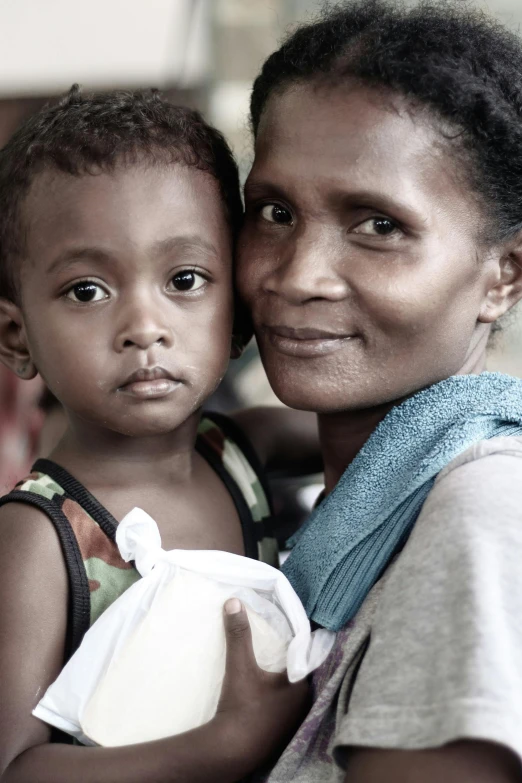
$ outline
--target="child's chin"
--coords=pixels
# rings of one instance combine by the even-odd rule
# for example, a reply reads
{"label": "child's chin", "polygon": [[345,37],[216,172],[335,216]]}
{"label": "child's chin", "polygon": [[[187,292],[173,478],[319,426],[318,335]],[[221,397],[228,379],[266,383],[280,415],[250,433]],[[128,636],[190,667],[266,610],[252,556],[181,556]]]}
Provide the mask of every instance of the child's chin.
{"label": "child's chin", "polygon": [[165,435],[174,431],[182,425],[189,417],[189,414],[185,417],[179,418],[169,417],[153,418],[146,420],[128,421],[124,423],[119,422],[113,426],[108,423],[109,428],[119,434],[135,438],[141,438],[154,436]]}

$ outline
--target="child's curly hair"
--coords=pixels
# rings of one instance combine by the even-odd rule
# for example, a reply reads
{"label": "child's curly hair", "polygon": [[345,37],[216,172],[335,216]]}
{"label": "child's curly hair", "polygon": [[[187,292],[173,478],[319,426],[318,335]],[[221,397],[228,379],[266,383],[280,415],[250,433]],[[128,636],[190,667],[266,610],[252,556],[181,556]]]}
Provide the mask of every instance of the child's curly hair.
{"label": "child's curly hair", "polygon": [[83,95],[77,84],[58,104],[45,107],[24,123],[0,152],[0,296],[16,301],[18,296],[18,266],[24,253],[25,227],[23,204],[34,177],[42,170],[53,169],[75,175],[94,173],[113,169],[118,165],[132,165],[142,161],[158,164],[181,163],[209,173],[218,182],[229,221],[235,234],[241,222],[242,206],[237,167],[229,147],[221,133],[206,123],[198,112],[168,103],[156,90],[131,92],[115,91],[104,94]]}

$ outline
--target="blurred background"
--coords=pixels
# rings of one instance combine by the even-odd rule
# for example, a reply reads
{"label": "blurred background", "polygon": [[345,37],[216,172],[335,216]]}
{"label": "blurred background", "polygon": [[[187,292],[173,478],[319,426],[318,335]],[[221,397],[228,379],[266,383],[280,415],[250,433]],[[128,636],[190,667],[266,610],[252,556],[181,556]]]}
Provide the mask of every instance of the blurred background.
{"label": "blurred background", "polygon": [[[313,15],[322,3],[310,0],[89,0],[0,0],[0,147],[25,118],[77,82],[85,88],[102,91],[114,88],[159,87],[171,100],[197,108],[226,135],[238,159],[243,178],[248,171],[253,152],[247,118],[250,86],[262,63],[292,25]],[[27,470],[35,449],[46,449],[49,443],[37,444],[44,411],[37,406],[41,393],[39,381],[21,382],[0,365],[0,490],[4,491]],[[267,383],[253,343],[240,360],[233,362],[224,384],[213,401],[213,407],[224,411],[245,405],[278,403]],[[515,316],[495,341],[490,354],[490,368],[522,376],[522,316]],[[516,30],[522,21],[522,0],[477,0],[476,4],[491,11]]]}

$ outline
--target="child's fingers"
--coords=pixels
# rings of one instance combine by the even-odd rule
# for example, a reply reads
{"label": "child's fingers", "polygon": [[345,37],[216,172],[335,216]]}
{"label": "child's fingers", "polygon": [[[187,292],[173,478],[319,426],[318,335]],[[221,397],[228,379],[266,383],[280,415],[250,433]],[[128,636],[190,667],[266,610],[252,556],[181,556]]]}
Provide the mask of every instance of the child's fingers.
{"label": "child's fingers", "polygon": [[226,656],[226,673],[230,676],[252,675],[253,671],[258,670],[253,650],[251,631],[247,614],[239,599],[231,598],[224,605],[224,621],[227,647]]}

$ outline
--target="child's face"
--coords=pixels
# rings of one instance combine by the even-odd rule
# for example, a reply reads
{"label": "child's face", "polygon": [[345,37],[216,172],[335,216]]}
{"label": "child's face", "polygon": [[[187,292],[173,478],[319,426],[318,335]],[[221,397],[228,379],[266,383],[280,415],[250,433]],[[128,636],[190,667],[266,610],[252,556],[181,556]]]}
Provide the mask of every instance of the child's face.
{"label": "child's face", "polygon": [[217,183],[206,173],[180,165],[151,167],[143,165],[117,169],[111,173],[75,177],[48,171],[36,178],[24,206],[28,230],[28,252],[21,271],[22,317],[31,358],[48,386],[65,407],[72,419],[136,437],[173,431],[197,410],[215,389],[226,370],[230,352],[233,311],[231,237]]}

